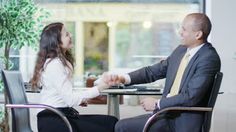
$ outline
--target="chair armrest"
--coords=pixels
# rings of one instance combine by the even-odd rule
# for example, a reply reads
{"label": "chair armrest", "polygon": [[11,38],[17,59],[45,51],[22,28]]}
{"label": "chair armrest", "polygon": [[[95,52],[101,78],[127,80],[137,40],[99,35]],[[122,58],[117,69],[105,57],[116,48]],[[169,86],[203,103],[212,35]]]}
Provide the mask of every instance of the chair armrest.
{"label": "chair armrest", "polygon": [[148,128],[149,130],[150,125],[154,119],[155,121],[156,117],[157,119],[159,115],[165,112],[172,111],[197,111],[202,112],[200,111],[205,112],[209,112],[213,110],[213,108],[207,107],[169,107],[164,109],[163,109],[159,111],[150,117],[145,124],[144,129],[143,127],[143,132],[147,132]]}
{"label": "chair armrest", "polygon": [[53,107],[48,105],[42,104],[6,104],[6,107],[9,108],[37,108],[46,109],[51,111],[55,113],[61,117],[66,124],[70,132],[74,132],[72,131],[72,127],[69,122],[65,115],[60,111]]}

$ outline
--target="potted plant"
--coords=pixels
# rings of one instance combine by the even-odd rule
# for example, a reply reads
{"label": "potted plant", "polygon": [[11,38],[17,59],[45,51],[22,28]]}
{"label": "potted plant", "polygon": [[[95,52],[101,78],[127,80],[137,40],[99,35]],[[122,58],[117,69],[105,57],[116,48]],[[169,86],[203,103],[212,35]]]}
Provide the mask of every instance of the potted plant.
{"label": "potted plant", "polygon": [[[3,68],[8,70],[14,65],[10,62],[9,57],[10,50],[14,49],[19,50],[24,46],[28,46],[34,48],[35,50],[38,46],[38,43],[39,35],[42,30],[43,25],[42,21],[49,16],[49,13],[43,9],[38,7],[34,2],[33,0],[2,0],[0,4],[0,58],[0,62],[3,67]],[[8,117],[6,109],[5,110],[5,116],[1,115],[0,116],[1,117],[5,117],[0,124],[1,129],[4,131],[9,131],[8,124]],[[0,87],[2,91],[3,87],[2,83],[1,82]],[[0,114],[4,114],[4,112],[0,112]],[[5,99],[6,101],[6,97],[5,95]]]}

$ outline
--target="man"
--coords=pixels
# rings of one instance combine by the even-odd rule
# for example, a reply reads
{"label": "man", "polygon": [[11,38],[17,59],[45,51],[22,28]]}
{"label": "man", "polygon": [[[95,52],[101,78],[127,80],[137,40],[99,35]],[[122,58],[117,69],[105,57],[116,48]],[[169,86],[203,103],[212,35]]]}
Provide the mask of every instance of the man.
{"label": "man", "polygon": [[[207,38],[211,30],[211,23],[209,19],[205,14],[199,13],[193,13],[186,16],[183,21],[180,33],[182,45],[178,46],[167,59],[151,66],[145,67],[125,75],[118,75],[107,73],[103,73],[103,80],[110,85],[116,85],[121,83],[129,85],[154,82],[159,79],[166,78],[165,86],[162,97],[161,99],[150,98],[146,98],[140,101],[143,108],[147,111],[158,111],[164,108],[175,106],[206,106],[209,97],[207,96],[212,86],[215,74],[220,71],[221,61],[215,49],[211,44],[207,42]],[[203,121],[204,113],[198,112],[177,112],[173,113],[167,113],[163,115],[161,120],[160,120],[151,127],[150,131],[171,132],[171,131],[178,132],[200,132]],[[118,132],[141,132],[147,119],[151,116],[151,114],[147,114],[136,117],[121,120],[116,124],[115,131]]]}

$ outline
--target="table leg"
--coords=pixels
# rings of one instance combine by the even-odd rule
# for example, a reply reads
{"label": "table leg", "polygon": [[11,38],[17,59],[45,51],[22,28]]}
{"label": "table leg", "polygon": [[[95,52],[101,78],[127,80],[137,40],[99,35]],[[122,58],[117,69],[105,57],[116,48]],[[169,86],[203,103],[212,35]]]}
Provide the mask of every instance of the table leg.
{"label": "table leg", "polygon": [[119,95],[109,94],[108,95],[108,115],[111,115],[117,117],[119,119],[120,118],[119,109]]}

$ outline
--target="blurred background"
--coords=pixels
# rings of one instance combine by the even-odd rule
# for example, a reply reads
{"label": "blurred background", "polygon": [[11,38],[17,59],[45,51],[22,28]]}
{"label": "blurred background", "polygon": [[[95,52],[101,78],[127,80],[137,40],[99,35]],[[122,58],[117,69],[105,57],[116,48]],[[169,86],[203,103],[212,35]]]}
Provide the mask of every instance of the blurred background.
{"label": "blurred background", "polygon": [[[74,46],[73,51],[76,61],[74,76],[75,76],[75,85],[83,86],[85,77],[92,75],[98,76],[105,71],[128,72],[138,68],[156,63],[167,56],[180,44],[178,34],[179,25],[186,14],[193,12],[203,12],[204,5],[202,0],[35,0],[36,3],[48,11],[51,15],[43,22],[46,24],[53,22],[63,22],[71,33],[72,33]],[[37,51],[33,50],[27,46],[18,51],[12,51],[10,57],[14,65],[13,69],[22,71],[25,81],[29,80],[32,76]]]}

